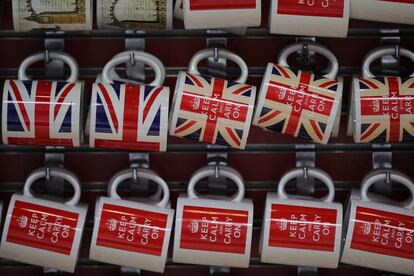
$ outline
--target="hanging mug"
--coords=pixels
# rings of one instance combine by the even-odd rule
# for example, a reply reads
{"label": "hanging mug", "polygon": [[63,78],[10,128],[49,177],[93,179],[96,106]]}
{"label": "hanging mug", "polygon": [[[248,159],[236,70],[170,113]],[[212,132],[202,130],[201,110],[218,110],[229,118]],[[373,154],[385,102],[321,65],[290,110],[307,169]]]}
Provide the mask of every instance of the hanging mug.
{"label": "hanging mug", "polygon": [[[267,67],[261,87],[254,117],[253,124],[259,127],[295,137],[299,137],[310,140],[317,143],[327,144],[330,137],[335,135],[339,128],[342,96],[343,83],[342,79],[337,80],[337,75],[339,67],[338,62],[333,53],[323,46],[315,43],[295,43],[282,50],[278,59],[278,64],[269,63]],[[302,50],[306,44],[309,51],[313,51],[326,57],[330,61],[329,73],[321,77],[309,72],[292,70],[288,67],[287,60],[288,56]]]}
{"label": "hanging mug", "polygon": [[235,81],[231,81],[213,77],[201,76],[197,68],[199,61],[215,55],[215,49],[205,49],[195,54],[190,62],[189,68],[189,72],[180,72],[178,77],[173,100],[170,117],[170,135],[187,138],[211,144],[218,144],[235,148],[244,149],[246,145],[250,127],[253,112],[256,93],[255,86],[244,84],[248,76],[248,67],[242,58],[228,50],[218,50],[218,57],[225,58],[235,62],[241,69],[241,75],[239,79]]}
{"label": "hanging mug", "polygon": [[[79,72],[77,63],[69,54],[62,52],[51,52],[46,53],[42,52],[30,56],[23,61],[20,66],[18,72],[18,80],[6,80],[3,91],[2,114],[2,139],[4,144],[21,145],[56,146],[65,146],[69,147],[80,146],[82,139],[82,123],[83,83],[78,81]],[[47,59],[56,60],[60,60],[69,66],[71,73],[69,77],[66,81],[31,80],[26,72],[28,67],[34,63]]]}
{"label": "hanging mug", "polygon": [[[72,273],[74,272],[78,256],[87,211],[87,207],[77,205],[80,199],[81,193],[80,183],[77,177],[70,172],[60,168],[42,168],[35,171],[27,178],[24,186],[23,195],[14,194],[11,198],[4,226],[0,249],[0,256],[4,258],[39,266],[48,267]],[[50,177],[60,178],[71,184],[74,190],[74,194],[72,198],[64,203],[38,198],[33,195],[31,189],[34,182],[40,179],[48,177],[46,170],[49,170]]]}
{"label": "hanging mug", "polygon": [[[174,242],[173,261],[179,263],[186,263],[215,266],[238,267],[248,267],[250,259],[251,243],[252,239],[253,205],[250,199],[243,199],[245,190],[243,180],[239,173],[230,167],[224,166],[207,166],[194,173],[190,180],[188,187],[188,196],[179,196],[177,203]],[[204,178],[218,174],[231,180],[237,185],[238,190],[235,196],[231,198],[210,197],[202,198],[195,192],[195,185]]]}
{"label": "hanging mug", "polygon": [[[383,56],[396,54],[396,47],[381,47],[368,53],[363,62],[362,77],[357,77],[353,79],[352,101],[351,102],[348,129],[348,134],[353,135],[355,143],[393,143],[414,141],[414,74],[407,78],[389,76],[379,77],[374,76],[370,69],[372,62]],[[399,56],[404,56],[414,62],[414,52],[402,47],[399,51]]]}
{"label": "hanging mug", "polygon": [[152,271],[162,273],[165,267],[173,221],[174,211],[169,208],[169,189],[167,183],[154,172],[148,169],[138,168],[136,173],[138,178],[143,178],[153,181],[158,184],[162,191],[163,197],[156,202],[138,202],[127,200],[122,200],[117,191],[119,185],[123,182],[134,177],[132,170],[130,169],[122,171],[114,176],[109,183],[108,192],[109,197],[101,197],[98,201],[96,207],[95,225],[93,232],[90,253],[90,258],[97,261]]}
{"label": "hanging mug", "polygon": [[350,0],[314,0],[308,1],[298,0],[271,0],[269,21],[270,33],[294,35],[314,36],[337,37],[346,37],[348,32],[350,5]]}
{"label": "hanging mug", "polygon": [[377,21],[393,23],[410,24],[414,24],[414,0],[380,0],[382,1],[374,0],[351,0],[350,17],[355,19]]}
{"label": "hanging mug", "polygon": [[[150,151],[166,151],[168,130],[168,120],[169,88],[162,86],[165,78],[165,69],[161,61],[153,55],[147,53],[136,51],[127,51],[117,55],[105,65],[102,74],[102,82],[98,82],[93,85],[90,114],[89,127],[89,143],[91,147],[104,148],[111,148],[135,150]],[[136,62],[142,62],[150,66],[155,71],[155,79],[148,85],[134,83],[130,80],[119,78],[114,69],[117,65],[130,62],[131,58]]]}
{"label": "hanging mug", "polygon": [[[349,216],[344,219],[348,222],[346,237],[341,262],[375,269],[404,274],[414,275],[414,205],[414,184],[407,176],[395,171],[389,171],[380,170],[372,172],[364,179],[361,185],[360,197],[351,201]],[[381,181],[386,181],[387,179],[402,184],[408,188],[411,194],[410,201],[401,203],[397,202],[390,202],[390,200],[382,200],[372,196],[368,191],[372,185]]]}
{"label": "hanging mug", "polygon": [[186,29],[204,29],[219,28],[246,27],[251,27],[260,26],[261,22],[261,0],[237,0],[239,1],[229,0],[214,1],[206,0],[182,0],[183,6],[182,8],[183,12],[184,24]]}
{"label": "hanging mug", "polygon": [[300,169],[294,169],[283,176],[279,183],[277,194],[268,192],[266,200],[261,243],[261,261],[265,263],[271,263],[302,266],[306,266],[330,268],[337,268],[339,261],[341,245],[342,223],[342,205],[338,203],[333,202],[335,195],[335,188],[332,178],[324,172],[318,169],[311,168],[307,168],[308,175],[322,181],[328,188],[328,195],[321,199],[288,195],[285,190],[286,185],[291,180],[303,176],[304,168]]}

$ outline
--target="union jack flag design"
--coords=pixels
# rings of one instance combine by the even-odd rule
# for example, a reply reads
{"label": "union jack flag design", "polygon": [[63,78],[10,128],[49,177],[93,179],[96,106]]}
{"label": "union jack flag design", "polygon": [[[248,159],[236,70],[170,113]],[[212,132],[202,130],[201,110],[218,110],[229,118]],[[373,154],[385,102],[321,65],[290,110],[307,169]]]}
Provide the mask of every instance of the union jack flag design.
{"label": "union jack flag design", "polygon": [[403,79],[398,77],[380,77],[371,79],[365,78],[355,79],[354,87],[355,91],[355,102],[356,106],[360,103],[360,107],[356,109],[356,142],[365,143],[373,142],[384,143],[390,143],[414,141],[414,78]]}
{"label": "union jack flag design", "polygon": [[3,119],[2,128],[3,144],[28,145],[51,146],[64,146],[71,147],[80,145],[81,136],[81,120],[80,116],[82,92],[82,83],[71,83],[51,81],[28,81],[6,80],[3,93],[3,108],[2,113]]}
{"label": "union jack flag design", "polygon": [[342,95],[342,84],[336,80],[319,77],[313,74],[303,71],[294,71],[288,68],[270,63],[267,68],[260,95],[253,123],[254,125],[284,134],[307,139],[319,143],[326,144],[330,137],[335,121]]}
{"label": "union jack flag design", "polygon": [[245,148],[246,144],[253,112],[256,90],[254,86],[234,82],[221,79],[196,75],[188,73],[181,73],[179,79],[174,107],[170,129],[170,134],[175,136],[187,138],[212,144],[217,144],[241,149]]}
{"label": "union jack flag design", "polygon": [[90,123],[90,147],[115,148],[146,151],[165,151],[167,146],[168,124],[169,87],[157,87],[142,85],[114,83],[114,84],[95,83],[93,87]]}

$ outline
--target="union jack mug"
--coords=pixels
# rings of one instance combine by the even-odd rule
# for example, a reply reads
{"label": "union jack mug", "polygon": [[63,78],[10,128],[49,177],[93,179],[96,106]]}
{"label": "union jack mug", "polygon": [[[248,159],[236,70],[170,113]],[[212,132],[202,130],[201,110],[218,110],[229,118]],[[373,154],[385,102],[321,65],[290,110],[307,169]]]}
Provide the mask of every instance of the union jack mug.
{"label": "union jack mug", "polygon": [[69,147],[80,146],[82,139],[82,114],[83,92],[83,83],[78,81],[78,66],[74,58],[65,52],[48,52],[48,55],[51,60],[61,60],[69,66],[71,73],[67,81],[31,80],[26,72],[28,67],[34,63],[47,59],[46,54],[42,52],[32,55],[25,59],[21,64],[18,71],[18,80],[6,80],[3,91],[2,114],[2,139],[4,144],[50,146],[65,146]]}
{"label": "union jack mug", "polygon": [[376,0],[351,0],[351,4],[350,17],[356,19],[376,21],[387,22],[391,23],[414,24],[414,0],[384,0],[380,1]]}
{"label": "union jack mug", "polygon": [[261,251],[261,261],[265,263],[271,263],[291,265],[333,268],[338,268],[341,246],[342,224],[342,204],[333,202],[335,195],[335,189],[333,180],[329,175],[319,169],[311,168],[307,169],[310,176],[322,181],[328,188],[328,195],[321,199],[288,195],[285,190],[286,184],[291,180],[303,175],[305,168],[300,168],[290,171],[282,177],[279,183],[277,193],[268,193],[266,199],[260,251]]}
{"label": "union jack mug", "polygon": [[205,49],[195,54],[190,62],[189,68],[189,72],[180,72],[177,81],[170,116],[170,135],[180,137],[187,138],[211,144],[217,144],[241,149],[245,148],[252,118],[256,94],[256,90],[255,86],[244,84],[248,76],[248,67],[242,58],[235,54],[229,51],[220,49],[218,53],[219,57],[228,59],[234,61],[241,69],[241,75],[239,79],[235,81],[231,81],[213,77],[201,76],[197,68],[198,63],[203,59],[214,56],[214,49]]}
{"label": "union jack mug", "polygon": [[[346,37],[348,32],[349,17],[350,9],[350,0],[271,0],[271,4],[269,20],[270,33],[296,35],[334,37]],[[355,0],[355,2],[360,0]]]}
{"label": "union jack mug", "polygon": [[[345,242],[341,262],[365,267],[397,273],[414,275],[414,203],[414,184],[407,176],[395,171],[389,171],[379,170],[371,173],[364,179],[361,185],[361,190],[359,198],[354,198],[351,202],[349,215],[345,218],[348,224]],[[402,184],[408,188],[411,194],[411,199],[407,202],[391,202],[378,196],[372,196],[368,191],[371,186],[375,183],[388,180]]]}
{"label": "union jack mug", "polygon": [[167,255],[173,221],[174,211],[169,208],[169,189],[167,183],[154,172],[148,169],[139,168],[136,173],[137,178],[145,178],[158,184],[163,195],[161,199],[156,202],[137,202],[129,200],[122,200],[117,191],[118,186],[123,182],[134,177],[134,175],[131,169],[120,172],[113,177],[109,183],[108,190],[109,197],[102,197],[97,201],[96,208],[95,223],[92,238],[90,253],[90,258],[97,261],[152,271],[161,273],[164,271]]}
{"label": "union jack mug", "polygon": [[[237,267],[248,267],[250,258],[253,216],[253,205],[251,199],[243,199],[245,190],[243,180],[240,174],[232,168],[225,166],[207,166],[195,172],[189,182],[186,196],[180,195],[177,202],[174,243],[173,261],[179,263],[185,263],[216,266]],[[204,178],[217,174],[217,169],[219,175],[231,180],[237,185],[238,191],[232,198],[212,197],[212,196],[201,198],[195,191],[195,185]]]}
{"label": "union jack mug", "polygon": [[[407,142],[414,141],[414,74],[408,78],[387,76],[379,77],[374,76],[370,70],[370,66],[373,61],[383,56],[395,54],[396,50],[394,47],[381,47],[368,53],[364,60],[362,72],[363,77],[355,77],[353,80],[353,85],[348,126],[348,135],[352,135],[356,143],[385,143]],[[408,57],[414,63],[414,53],[404,48],[399,49],[400,56]]]}
{"label": "union jack mug", "polygon": [[184,25],[186,29],[197,29],[220,28],[245,27],[250,27],[259,26],[261,23],[261,0],[240,0],[236,1],[232,0],[222,0],[218,1],[204,0],[182,0],[183,5],[182,9],[183,11]]}
{"label": "union jack mug", "polygon": [[341,78],[337,79],[337,75],[339,67],[338,62],[333,53],[323,46],[313,43],[307,44],[309,51],[313,51],[326,57],[330,62],[330,72],[321,77],[309,72],[293,70],[288,67],[287,58],[289,55],[302,50],[305,43],[295,43],[282,50],[278,60],[278,64],[269,63],[266,70],[260,91],[253,121],[253,125],[269,130],[275,131],[295,137],[300,137],[318,143],[326,144],[331,136],[335,136],[339,129],[343,82]]}
{"label": "union jack mug", "polygon": [[[79,179],[69,171],[59,168],[43,168],[33,171],[26,180],[23,191],[23,195],[15,194],[11,198],[4,226],[0,249],[0,256],[4,258],[39,266],[49,267],[68,272],[73,273],[76,265],[80,244],[85,222],[87,207],[78,205],[81,195],[81,191]],[[32,184],[39,179],[49,177],[49,176],[63,179],[72,185],[74,192],[73,197],[64,203],[34,197],[31,191]]]}
{"label": "union jack mug", "polygon": [[[165,151],[167,146],[168,124],[169,92],[169,88],[162,85],[165,78],[165,69],[161,61],[153,55],[147,53],[136,51],[127,51],[116,55],[105,66],[102,73],[102,82],[98,82],[93,85],[91,104],[89,115],[89,143],[91,147],[106,148],[112,148],[147,151]],[[131,57],[137,62],[142,62],[152,67],[155,73],[155,79],[148,85],[135,83],[130,80],[119,78],[114,69],[117,65],[130,62]]]}

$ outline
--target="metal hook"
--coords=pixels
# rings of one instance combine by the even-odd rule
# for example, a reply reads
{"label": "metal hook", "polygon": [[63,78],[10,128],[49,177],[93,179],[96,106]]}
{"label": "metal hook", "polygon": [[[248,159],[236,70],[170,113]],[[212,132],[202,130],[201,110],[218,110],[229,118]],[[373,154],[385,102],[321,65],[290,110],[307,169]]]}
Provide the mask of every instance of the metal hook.
{"label": "metal hook", "polygon": [[386,175],[385,183],[388,185],[391,183],[391,173],[389,172],[387,172]]}
{"label": "metal hook", "polygon": [[218,165],[215,165],[215,177],[217,181],[219,180],[220,176],[220,165],[216,164]]}
{"label": "metal hook", "polygon": [[219,49],[220,48],[216,47],[214,49],[214,61],[217,62],[219,61]]}
{"label": "metal hook", "polygon": [[45,61],[46,63],[50,63],[50,59],[49,50],[47,49],[45,49]]}
{"label": "metal hook", "polygon": [[400,47],[401,46],[397,45],[395,47],[395,57],[397,60],[400,59]]}
{"label": "metal hook", "polygon": [[45,168],[46,173],[46,177],[44,177],[48,180],[50,180],[51,176],[50,175],[50,168],[48,167]]}
{"label": "metal hook", "polygon": [[136,64],[135,59],[135,54],[136,53],[132,52],[130,54],[130,65],[133,67],[135,67]]}
{"label": "metal hook", "polygon": [[137,171],[137,169],[138,168],[134,167],[132,169],[132,175],[134,177],[132,177],[135,184],[138,180]]}

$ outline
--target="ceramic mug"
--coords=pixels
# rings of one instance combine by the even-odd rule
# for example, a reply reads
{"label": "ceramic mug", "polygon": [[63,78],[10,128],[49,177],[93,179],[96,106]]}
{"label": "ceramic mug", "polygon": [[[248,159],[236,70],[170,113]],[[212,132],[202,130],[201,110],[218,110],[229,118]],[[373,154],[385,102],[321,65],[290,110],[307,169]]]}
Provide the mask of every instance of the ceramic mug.
{"label": "ceramic mug", "polygon": [[296,35],[334,37],[346,37],[348,32],[350,5],[350,0],[271,0],[271,4],[269,20],[270,33]]}
{"label": "ceramic mug", "polygon": [[244,27],[249,27],[260,26],[261,20],[261,0],[237,0],[239,1],[229,0],[214,1],[206,0],[182,0],[183,6],[182,8],[183,12],[184,24],[186,29],[202,29],[221,28]]}
{"label": "ceramic mug", "polygon": [[165,267],[173,221],[174,211],[169,208],[169,189],[167,183],[154,172],[148,169],[138,168],[136,177],[153,181],[158,184],[162,191],[163,197],[156,202],[139,202],[127,200],[122,200],[117,191],[118,186],[126,180],[133,178],[133,173],[131,169],[119,172],[111,180],[108,187],[108,193],[109,197],[101,197],[98,201],[96,207],[95,224],[92,239],[90,253],[90,258],[97,261],[152,271],[162,273]]}
{"label": "ceramic mug", "polygon": [[318,53],[326,57],[330,61],[329,72],[322,77],[316,75],[305,71],[297,71],[290,69],[287,60],[288,56],[302,50],[305,43],[295,43],[282,50],[278,59],[278,64],[269,63],[266,70],[262,83],[254,116],[253,124],[262,128],[286,134],[295,137],[300,137],[318,143],[326,144],[331,136],[335,136],[339,129],[343,83],[342,79],[337,80],[337,75],[339,67],[338,62],[333,53],[323,46],[315,43],[306,43],[308,50]]}
{"label": "ceramic mug", "polygon": [[226,166],[219,166],[218,170],[218,174],[223,177],[230,179],[237,185],[238,191],[232,198],[212,197],[200,198],[195,191],[195,185],[204,178],[217,174],[216,166],[207,166],[194,173],[189,183],[187,196],[180,195],[177,202],[174,243],[173,261],[179,263],[185,263],[216,266],[237,267],[248,267],[250,259],[253,219],[253,205],[250,199],[244,199],[244,183],[242,178],[238,172],[231,168]]}
{"label": "ceramic mug", "polygon": [[[346,237],[341,262],[354,265],[398,273],[414,275],[414,205],[414,184],[407,176],[395,171],[389,171],[379,170],[371,173],[364,179],[361,185],[360,197],[352,199],[350,207],[349,216],[345,218],[348,223]],[[379,197],[371,195],[368,191],[372,185],[381,181],[386,181],[386,179],[402,184],[408,188],[411,194],[410,201],[401,203],[378,199]]]}
{"label": "ceramic mug", "polygon": [[414,24],[414,0],[380,0],[382,1],[374,0],[351,0],[350,18],[356,18],[354,19],[377,21],[393,23],[410,24]]}
{"label": "ceramic mug", "polygon": [[[370,67],[373,61],[387,55],[392,55],[396,53],[396,48],[387,46],[371,50],[364,59],[362,73],[362,77],[354,77],[353,82],[352,98],[348,124],[348,135],[353,135],[355,143],[390,143],[414,141],[414,128],[412,125],[414,122],[414,73],[408,78],[397,77],[391,76],[377,77],[371,72]],[[399,49],[399,55],[409,58],[414,63],[414,52],[404,48]]]}
{"label": "ceramic mug", "polygon": [[[136,51],[127,51],[117,55],[105,65],[102,74],[102,82],[98,82],[93,85],[90,114],[89,127],[89,143],[91,147],[104,148],[112,148],[149,151],[165,151],[167,146],[169,94],[169,88],[162,86],[165,78],[165,69],[161,61],[153,55],[147,53]],[[155,71],[155,78],[149,85],[134,83],[133,81],[121,78],[117,75],[114,69],[117,65],[130,62],[131,56],[135,62],[142,62],[150,66]]]}
{"label": "ceramic mug", "polygon": [[261,261],[265,263],[271,263],[302,266],[306,266],[330,268],[338,268],[341,246],[342,224],[342,204],[333,202],[335,195],[335,188],[332,178],[324,172],[318,169],[311,168],[307,168],[307,171],[310,176],[322,181],[328,188],[328,195],[322,199],[288,195],[285,190],[286,184],[291,180],[303,176],[304,168],[299,168],[291,171],[284,175],[280,181],[277,193],[268,193],[266,198],[264,222],[263,223],[261,243]]}
{"label": "ceramic mug", "polygon": [[[24,186],[23,195],[14,194],[11,198],[4,226],[0,249],[0,256],[4,258],[39,266],[49,267],[60,270],[73,273],[75,269],[76,264],[87,211],[87,207],[78,205],[81,194],[80,182],[77,177],[70,172],[60,168],[41,168],[31,173],[27,179]],[[46,170],[49,170],[50,177],[60,178],[71,184],[74,190],[74,194],[71,199],[63,203],[38,198],[33,195],[31,189],[33,183],[38,180],[47,177]]]}
{"label": "ceramic mug", "polygon": [[[46,54],[42,52],[27,57],[21,64],[18,71],[18,80],[6,80],[3,91],[2,114],[2,138],[4,144],[50,146],[64,146],[71,147],[80,145],[82,141],[82,123],[83,83],[78,81],[79,70],[76,62],[73,57],[66,53],[50,51]],[[27,69],[34,63],[47,59],[47,55],[50,60],[60,60],[69,66],[71,74],[66,81],[31,80],[27,73]]]}
{"label": "ceramic mug", "polygon": [[190,63],[188,72],[180,72],[178,77],[173,100],[170,117],[170,135],[180,137],[187,138],[211,144],[217,144],[241,149],[245,148],[252,118],[256,93],[256,89],[254,86],[245,84],[248,76],[248,67],[242,58],[235,54],[229,51],[219,49],[218,56],[235,62],[241,69],[241,77],[235,81],[231,81],[213,77],[201,76],[197,68],[199,61],[215,55],[214,49],[206,49],[200,51],[194,55]]}

